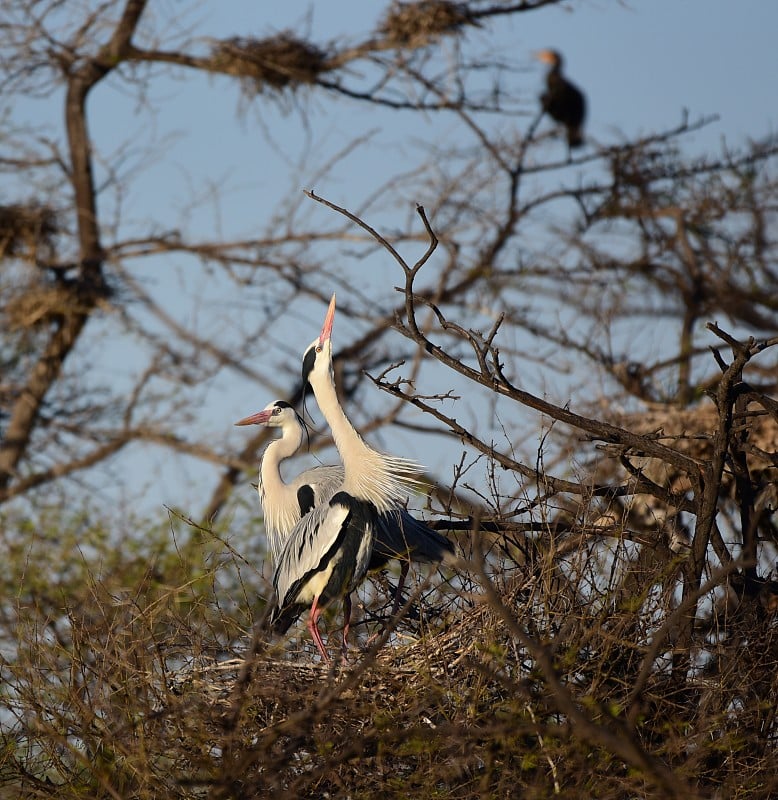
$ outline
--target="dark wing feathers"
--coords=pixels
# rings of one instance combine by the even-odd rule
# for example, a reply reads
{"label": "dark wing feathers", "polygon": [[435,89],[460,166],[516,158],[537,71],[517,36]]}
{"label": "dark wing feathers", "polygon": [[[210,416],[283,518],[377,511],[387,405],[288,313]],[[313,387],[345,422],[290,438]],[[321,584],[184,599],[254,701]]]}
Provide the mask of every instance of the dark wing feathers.
{"label": "dark wing feathers", "polygon": [[435,563],[444,561],[447,556],[454,556],[454,546],[445,536],[430,528],[403,509],[378,516],[375,539],[369,569],[378,569],[394,558],[409,558],[417,562]]}
{"label": "dark wing feathers", "polygon": [[346,521],[350,512],[348,508],[330,503],[315,508],[299,522],[284,545],[273,579],[273,584],[277,600],[277,609],[279,610],[294,602],[307,581],[318,571],[324,568],[336,549]]}
{"label": "dark wing feathers", "polygon": [[562,76],[552,72],[547,77],[547,91],[541,95],[541,104],[544,111],[567,128],[568,142],[571,147],[580,146],[583,142],[581,130],[586,116],[586,100],[584,94],[573,84]]}
{"label": "dark wing feathers", "polygon": [[315,507],[316,503],[315,493],[313,487],[309,484],[304,484],[297,489],[297,496],[300,513],[300,517],[302,518]]}
{"label": "dark wing feathers", "polygon": [[310,588],[305,592],[309,582],[318,574],[326,572],[332,563],[332,569],[326,584],[319,593],[320,605],[325,605],[333,599],[353,590],[366,574],[372,546],[372,533],[376,526],[374,508],[340,491],[326,505],[318,506],[298,524],[284,547],[273,580],[277,601],[270,623],[275,632],[283,634],[311,602]]}

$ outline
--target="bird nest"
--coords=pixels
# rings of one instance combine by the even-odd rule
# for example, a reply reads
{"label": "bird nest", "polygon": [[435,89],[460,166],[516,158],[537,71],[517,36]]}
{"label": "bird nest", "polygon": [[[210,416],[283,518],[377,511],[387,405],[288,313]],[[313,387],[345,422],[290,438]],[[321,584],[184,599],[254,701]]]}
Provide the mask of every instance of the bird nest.
{"label": "bird nest", "polygon": [[286,32],[263,39],[257,39],[236,37],[219,42],[212,51],[212,66],[217,71],[237,76],[247,82],[253,92],[259,94],[266,90],[277,91],[314,83],[319,75],[326,70],[326,54],[311,43],[301,40]]}
{"label": "bird nest", "polygon": [[9,330],[28,330],[48,323],[55,319],[80,314],[87,314],[98,305],[105,310],[109,308],[105,301],[113,294],[108,287],[90,287],[82,282],[48,283],[34,278],[4,288],[4,302],[0,304],[0,314],[3,322]]}
{"label": "bird nest", "polygon": [[[687,409],[664,407],[649,408],[643,412],[615,415],[612,421],[618,425],[643,435],[649,435],[683,453],[703,462],[710,460],[713,450],[713,438],[720,423],[717,409],[712,403],[704,402]],[[760,462],[772,462],[778,450],[778,417],[767,412],[760,402],[750,402],[741,416],[735,419],[734,426],[738,433],[746,438],[752,447],[746,451],[751,470]]]}
{"label": "bird nest", "polygon": [[34,260],[40,247],[51,248],[53,238],[57,231],[56,217],[54,211],[48,206],[12,204],[10,205],[0,205],[0,258],[9,257],[26,257]]}
{"label": "bird nest", "polygon": [[[416,698],[413,679],[423,673],[440,680],[444,677],[462,688],[472,685],[489,692],[496,691],[497,686],[485,687],[479,666],[488,661],[496,650],[507,650],[511,645],[511,637],[499,612],[482,597],[475,605],[462,613],[455,624],[449,624],[402,645],[387,644],[370,659],[369,667],[358,686],[348,693],[353,697],[359,695],[367,706],[376,698],[377,687],[392,691],[387,704],[400,711],[398,704],[405,700],[411,705]],[[248,695],[263,711],[257,715],[267,725],[275,723],[299,704],[301,696],[310,696],[312,700],[320,689],[322,682],[346,675],[351,667],[337,668],[334,674],[329,674],[329,666],[320,662],[306,662],[301,654],[279,659],[277,650],[270,649],[255,659]],[[238,658],[223,660],[202,658],[177,671],[167,684],[175,695],[183,696],[195,692],[205,704],[221,714],[234,702],[243,660]],[[532,581],[521,578],[513,581],[501,594],[501,602],[516,615],[526,614],[531,602]],[[280,686],[285,687],[288,698],[277,690]]]}
{"label": "bird nest", "polygon": [[[281,658],[278,648],[262,649],[249,661],[201,656],[166,674],[166,686],[159,689],[155,720],[159,720],[166,741],[199,742],[182,755],[170,754],[180,762],[197,759],[197,752],[223,751],[226,740],[250,757],[241,764],[241,780],[252,786],[255,796],[267,796],[271,787],[286,789],[284,796],[366,796],[376,790],[383,796],[390,781],[402,783],[402,793],[387,796],[408,796],[406,789],[416,783],[456,783],[465,757],[473,770],[493,743],[478,738],[467,741],[471,730],[484,731],[495,724],[497,711],[523,721],[531,687],[526,664],[515,661],[512,637],[498,611],[482,599],[445,627],[430,630],[412,643],[396,646],[387,643],[376,653],[352,654],[349,664],[311,662],[288,651]],[[518,580],[501,593],[501,599],[517,618],[526,618],[528,611],[526,580]],[[332,781],[343,783],[336,792]],[[464,757],[462,747],[474,752]],[[433,796],[421,790],[417,796]]]}
{"label": "bird nest", "polygon": [[58,316],[62,316],[73,313],[78,309],[74,308],[74,298],[72,293],[61,287],[53,286],[34,286],[24,288],[11,295],[1,308],[5,322],[9,330],[20,330],[29,329],[45,323]]}
{"label": "bird nest", "polygon": [[471,16],[464,4],[451,2],[447,0],[423,0],[413,3],[397,3],[389,10],[378,31],[389,40],[402,45],[424,43],[438,36],[458,32],[467,24],[474,24]]}

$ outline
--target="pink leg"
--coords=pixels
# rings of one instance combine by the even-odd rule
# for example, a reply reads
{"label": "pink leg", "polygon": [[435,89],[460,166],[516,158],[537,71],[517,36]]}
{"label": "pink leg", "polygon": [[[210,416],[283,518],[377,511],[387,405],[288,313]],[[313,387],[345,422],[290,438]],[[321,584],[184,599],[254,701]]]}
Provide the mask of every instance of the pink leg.
{"label": "pink leg", "polygon": [[330,660],[321,637],[317,624],[321,611],[318,605],[318,596],[314,598],[308,621],[307,626],[316,645],[324,661],[328,664]]}

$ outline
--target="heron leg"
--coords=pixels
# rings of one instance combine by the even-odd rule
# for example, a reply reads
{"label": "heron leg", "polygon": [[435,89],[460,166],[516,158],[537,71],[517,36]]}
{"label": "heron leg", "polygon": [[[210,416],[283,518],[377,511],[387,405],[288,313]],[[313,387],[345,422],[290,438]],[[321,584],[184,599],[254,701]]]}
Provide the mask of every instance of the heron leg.
{"label": "heron leg", "polygon": [[401,559],[400,562],[400,572],[397,586],[391,611],[391,615],[395,616],[398,612],[402,604],[402,592],[409,569],[410,564],[409,560]]}
{"label": "heron leg", "polygon": [[307,626],[316,645],[324,661],[329,664],[330,659],[325,648],[317,625],[319,617],[321,613],[321,609],[318,604],[319,598],[318,596],[314,598],[307,624]]}
{"label": "heron leg", "polygon": [[343,604],[344,622],[343,635],[342,648],[344,659],[346,659],[348,652],[348,643],[347,639],[350,625],[350,620],[352,608],[352,603],[350,594],[346,594],[344,597]]}
{"label": "heron leg", "polygon": [[[410,562],[404,559],[400,559],[400,572],[397,586],[395,591],[390,614],[391,617],[396,616],[402,604],[402,593],[407,575],[409,571]],[[367,639],[366,646],[371,646],[374,641],[382,634],[380,630],[373,634]],[[385,622],[382,628],[386,627]]]}

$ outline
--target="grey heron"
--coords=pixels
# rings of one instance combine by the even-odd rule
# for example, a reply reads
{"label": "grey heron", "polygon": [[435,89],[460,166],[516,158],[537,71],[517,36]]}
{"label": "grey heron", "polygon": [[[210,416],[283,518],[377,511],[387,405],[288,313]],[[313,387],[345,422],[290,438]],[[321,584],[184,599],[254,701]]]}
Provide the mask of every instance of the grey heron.
{"label": "grey heron", "polygon": [[281,464],[296,454],[302,445],[305,429],[305,423],[290,404],[281,400],[276,400],[266,406],[263,410],[237,421],[235,426],[258,425],[280,429],[282,435],[268,444],[261,457],[257,489],[263,513],[266,532],[274,565],[278,562],[284,543],[302,517],[320,503],[331,498],[344,479],[343,467],[331,465],[314,467],[299,474],[287,484],[281,474]]}
{"label": "grey heron", "polygon": [[323,607],[338,597],[344,597],[344,647],[347,638],[350,613],[350,594],[361,582],[369,567],[379,515],[395,511],[423,468],[414,461],[382,454],[369,447],[354,429],[337,400],[332,367],[331,335],[335,306],[334,294],[320,335],[306,350],[303,360],[303,380],[311,385],[322,413],[329,424],[344,467],[343,479],[331,497],[318,503],[297,523],[283,546],[273,579],[276,603],[270,618],[272,629],[283,634],[309,604],[312,608],[307,625],[323,659],[329,660],[316,623]]}
{"label": "grey heron", "polygon": [[562,74],[563,58],[557,50],[547,49],[537,52],[536,57],[542,62],[551,65],[546,77],[546,90],[540,97],[542,108],[551,118],[565,126],[567,133],[568,148],[574,148],[582,146],[584,142],[582,129],[586,114],[586,99],[580,89],[571,82]]}
{"label": "grey heron", "polygon": [[[277,564],[285,541],[298,521],[313,508],[332,497],[344,480],[344,468],[339,465],[321,465],[304,471],[286,483],[281,474],[281,465],[301,448],[305,431],[305,423],[292,406],[283,400],[276,400],[267,405],[264,409],[238,421],[235,425],[261,425],[280,429],[282,435],[267,446],[261,458],[258,490],[273,561]],[[378,516],[369,571],[383,568],[391,559],[400,559],[401,571],[395,598],[395,612],[398,605],[410,560],[425,563],[441,563],[454,556],[454,548],[447,538],[416,519],[402,507],[398,506]]]}

